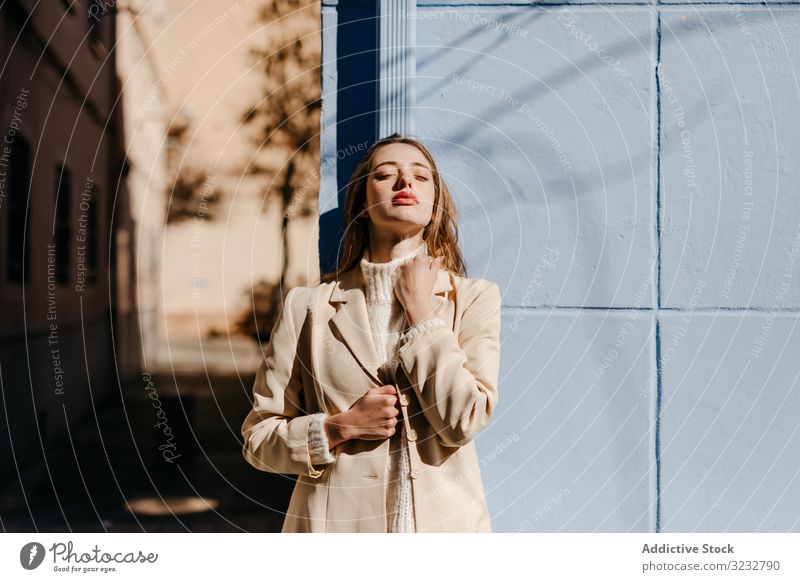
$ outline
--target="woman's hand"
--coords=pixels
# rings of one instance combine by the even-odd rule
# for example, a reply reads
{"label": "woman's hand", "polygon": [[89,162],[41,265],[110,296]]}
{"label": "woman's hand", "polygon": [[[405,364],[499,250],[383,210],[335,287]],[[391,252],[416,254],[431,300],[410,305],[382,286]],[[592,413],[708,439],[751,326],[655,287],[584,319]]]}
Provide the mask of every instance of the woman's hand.
{"label": "woman's hand", "polygon": [[393,384],[370,388],[351,408],[344,412],[327,417],[324,424],[330,449],[349,439],[380,440],[391,437],[395,432],[396,426],[399,421],[398,416],[401,412],[397,395],[397,389]]}
{"label": "woman's hand", "polygon": [[399,301],[404,307],[409,324],[413,326],[424,319],[434,311],[435,305],[433,298],[433,288],[437,278],[438,272],[444,257],[440,256],[431,260],[425,254],[416,256],[411,260],[399,266],[395,271],[394,290]]}

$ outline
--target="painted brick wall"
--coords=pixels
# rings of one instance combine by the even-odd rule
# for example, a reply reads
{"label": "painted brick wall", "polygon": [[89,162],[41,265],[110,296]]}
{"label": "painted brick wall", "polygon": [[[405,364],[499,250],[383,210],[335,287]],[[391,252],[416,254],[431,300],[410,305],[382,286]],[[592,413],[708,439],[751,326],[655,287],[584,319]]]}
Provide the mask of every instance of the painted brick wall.
{"label": "painted brick wall", "polygon": [[[495,419],[477,441],[495,531],[800,531],[800,330],[796,329],[800,307],[800,2],[746,2],[466,3],[447,1],[417,3],[416,134],[431,147],[457,201],[468,275],[497,281],[504,293],[501,395]],[[323,161],[371,127],[342,131],[335,96],[347,67],[338,19],[368,8],[342,1],[324,6]],[[323,167],[321,253],[335,244],[337,207],[348,164]]]}

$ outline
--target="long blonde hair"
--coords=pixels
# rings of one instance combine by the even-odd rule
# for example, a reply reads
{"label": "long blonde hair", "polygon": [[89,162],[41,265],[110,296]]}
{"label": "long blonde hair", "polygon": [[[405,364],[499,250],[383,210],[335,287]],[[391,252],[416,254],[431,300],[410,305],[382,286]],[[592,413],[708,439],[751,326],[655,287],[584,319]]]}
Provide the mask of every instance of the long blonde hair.
{"label": "long blonde hair", "polygon": [[428,254],[432,257],[443,256],[442,268],[452,273],[466,277],[466,269],[461,252],[458,246],[458,221],[455,203],[449,190],[437,168],[431,152],[417,140],[395,133],[378,141],[370,147],[353,172],[348,183],[343,208],[344,231],[342,259],[336,269],[321,276],[321,282],[328,282],[336,280],[345,272],[357,266],[369,243],[368,216],[365,209],[367,180],[373,158],[379,148],[390,144],[399,143],[413,145],[425,156],[431,167],[435,191],[433,212],[431,222],[424,227],[422,236],[426,243]]}

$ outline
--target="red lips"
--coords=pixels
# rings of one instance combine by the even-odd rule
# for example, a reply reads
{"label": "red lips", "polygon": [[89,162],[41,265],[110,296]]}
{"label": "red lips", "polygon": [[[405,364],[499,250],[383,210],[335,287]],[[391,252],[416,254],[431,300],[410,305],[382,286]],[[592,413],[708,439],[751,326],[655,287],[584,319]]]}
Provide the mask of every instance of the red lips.
{"label": "red lips", "polygon": [[418,199],[411,193],[406,191],[401,191],[395,195],[392,199],[392,203],[397,204],[407,205],[419,203]]}

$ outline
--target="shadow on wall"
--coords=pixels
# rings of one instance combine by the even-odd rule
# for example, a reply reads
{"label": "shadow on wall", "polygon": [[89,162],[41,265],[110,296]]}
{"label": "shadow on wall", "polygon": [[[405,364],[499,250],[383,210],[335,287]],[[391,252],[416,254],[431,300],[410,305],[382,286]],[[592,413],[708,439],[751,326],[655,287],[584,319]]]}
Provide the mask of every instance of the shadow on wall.
{"label": "shadow on wall", "polygon": [[[343,205],[348,179],[360,160],[358,155],[340,156],[336,154],[365,143],[369,146],[378,139],[378,40],[376,32],[377,13],[377,2],[350,2],[338,8],[338,24],[336,36],[336,60],[337,83],[333,106],[336,118],[336,148],[334,152],[325,152],[326,157],[335,156],[337,183],[337,208],[321,214],[319,243],[320,273],[326,273],[335,269],[340,258],[344,227],[340,210]],[[322,164],[333,164],[334,160],[323,159]]]}

